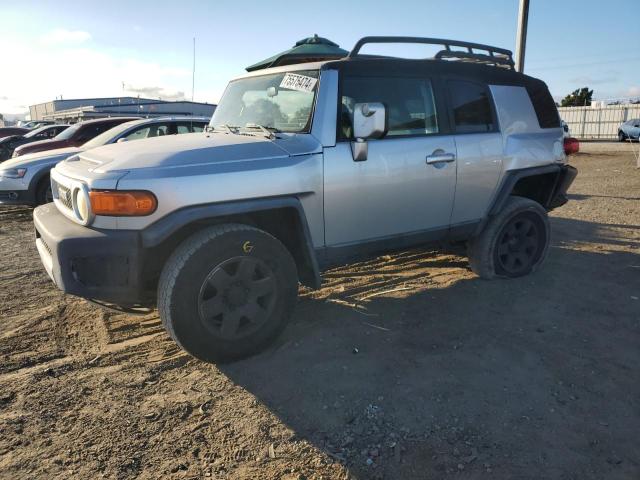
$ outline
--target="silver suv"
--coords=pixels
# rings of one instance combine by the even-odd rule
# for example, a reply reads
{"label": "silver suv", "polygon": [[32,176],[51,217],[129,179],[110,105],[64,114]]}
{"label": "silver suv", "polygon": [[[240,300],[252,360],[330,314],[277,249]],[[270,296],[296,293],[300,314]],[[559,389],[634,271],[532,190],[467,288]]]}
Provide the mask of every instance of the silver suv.
{"label": "silver suv", "polygon": [[[34,210],[37,245],[43,264],[56,285],[67,293],[120,306],[157,305],[165,327],[178,344],[193,355],[207,361],[229,360],[253,354],[268,344],[285,326],[295,305],[299,282],[312,288],[321,285],[321,271],[329,265],[431,242],[467,241],[471,269],[483,278],[516,277],[532,272],[544,261],[550,240],[547,211],[567,202],[566,192],[577,171],[567,164],[558,112],[544,82],[515,72],[510,51],[488,46],[447,40],[398,37],[365,37],[345,59],[315,63],[295,64],[255,71],[230,82],[206,132],[110,145],[83,152],[58,164],[51,174],[54,202]],[[412,41],[440,45],[443,49],[432,59],[412,60],[359,54],[363,44]]]}

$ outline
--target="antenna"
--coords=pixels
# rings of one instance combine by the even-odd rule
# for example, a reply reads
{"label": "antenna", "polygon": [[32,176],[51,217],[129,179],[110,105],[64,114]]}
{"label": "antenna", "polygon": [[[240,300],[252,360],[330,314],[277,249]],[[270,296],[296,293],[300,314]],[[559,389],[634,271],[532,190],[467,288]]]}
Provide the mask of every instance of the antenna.
{"label": "antenna", "polygon": [[192,97],[191,101],[193,102],[194,101],[194,97],[195,77],[195,55],[196,39],[197,38],[193,37],[193,60],[192,81]]}

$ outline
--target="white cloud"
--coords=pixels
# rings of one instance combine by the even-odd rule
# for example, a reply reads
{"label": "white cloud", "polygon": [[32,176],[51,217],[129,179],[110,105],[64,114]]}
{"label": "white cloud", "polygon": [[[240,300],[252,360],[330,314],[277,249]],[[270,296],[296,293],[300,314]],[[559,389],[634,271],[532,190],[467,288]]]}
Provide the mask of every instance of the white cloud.
{"label": "white cloud", "polygon": [[[1,74],[0,113],[25,113],[25,106],[53,100],[61,95],[65,98],[82,98],[132,95],[149,96],[169,100],[191,98],[191,68],[140,60],[132,56],[124,56],[78,45],[59,45],[54,48],[45,48],[37,41],[33,43],[10,39],[3,42],[3,63],[12,66],[10,70]],[[225,84],[203,76],[197,76],[195,101],[216,102]]]}
{"label": "white cloud", "polygon": [[627,89],[626,95],[632,97],[640,96],[640,86],[633,86]]}
{"label": "white cloud", "polygon": [[176,90],[155,86],[134,86],[125,84],[124,89],[125,92],[134,96],[139,95],[142,97],[157,98],[161,98],[162,100],[175,101],[185,100],[185,92],[181,90]]}
{"label": "white cloud", "polygon": [[91,34],[85,31],[79,30],[55,29],[48,32],[41,37],[41,41],[46,44],[77,44],[85,42],[91,39]]}

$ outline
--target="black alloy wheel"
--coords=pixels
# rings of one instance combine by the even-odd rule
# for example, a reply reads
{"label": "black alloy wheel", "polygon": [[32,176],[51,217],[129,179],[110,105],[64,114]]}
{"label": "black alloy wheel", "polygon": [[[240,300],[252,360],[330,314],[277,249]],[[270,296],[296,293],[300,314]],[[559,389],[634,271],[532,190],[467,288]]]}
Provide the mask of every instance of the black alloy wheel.
{"label": "black alloy wheel", "polygon": [[205,279],[200,289],[198,300],[198,309],[201,323],[205,329],[218,338],[226,340],[237,340],[252,334],[259,329],[270,317],[278,298],[277,282],[274,273],[268,265],[259,258],[243,256],[237,256],[229,259],[216,266]]}
{"label": "black alloy wheel", "polygon": [[518,276],[527,272],[539,260],[544,244],[544,233],[538,220],[535,216],[522,213],[511,219],[505,226],[499,236],[495,251],[497,270],[501,271],[510,276]]}

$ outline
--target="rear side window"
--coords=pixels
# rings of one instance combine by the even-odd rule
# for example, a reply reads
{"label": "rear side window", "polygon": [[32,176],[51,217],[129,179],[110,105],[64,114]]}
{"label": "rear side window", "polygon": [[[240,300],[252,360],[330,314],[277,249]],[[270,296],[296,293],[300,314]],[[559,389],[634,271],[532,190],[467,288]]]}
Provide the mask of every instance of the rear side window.
{"label": "rear side window", "polygon": [[451,105],[452,107],[456,133],[469,133],[490,132],[495,130],[495,125],[489,95],[486,86],[471,82],[455,80],[450,80],[448,84]]}
{"label": "rear side window", "polygon": [[540,85],[531,85],[527,86],[527,90],[536,114],[540,128],[558,128],[561,126],[560,119],[555,102],[554,101],[545,84]]}
{"label": "rear side window", "polygon": [[388,128],[387,137],[399,136],[432,134],[438,132],[438,126],[433,92],[430,81],[422,78],[400,77],[345,77],[342,87],[341,107],[339,122],[341,139],[353,139],[353,114],[355,105],[359,103],[372,103],[379,102],[384,104],[387,111],[388,121]]}

